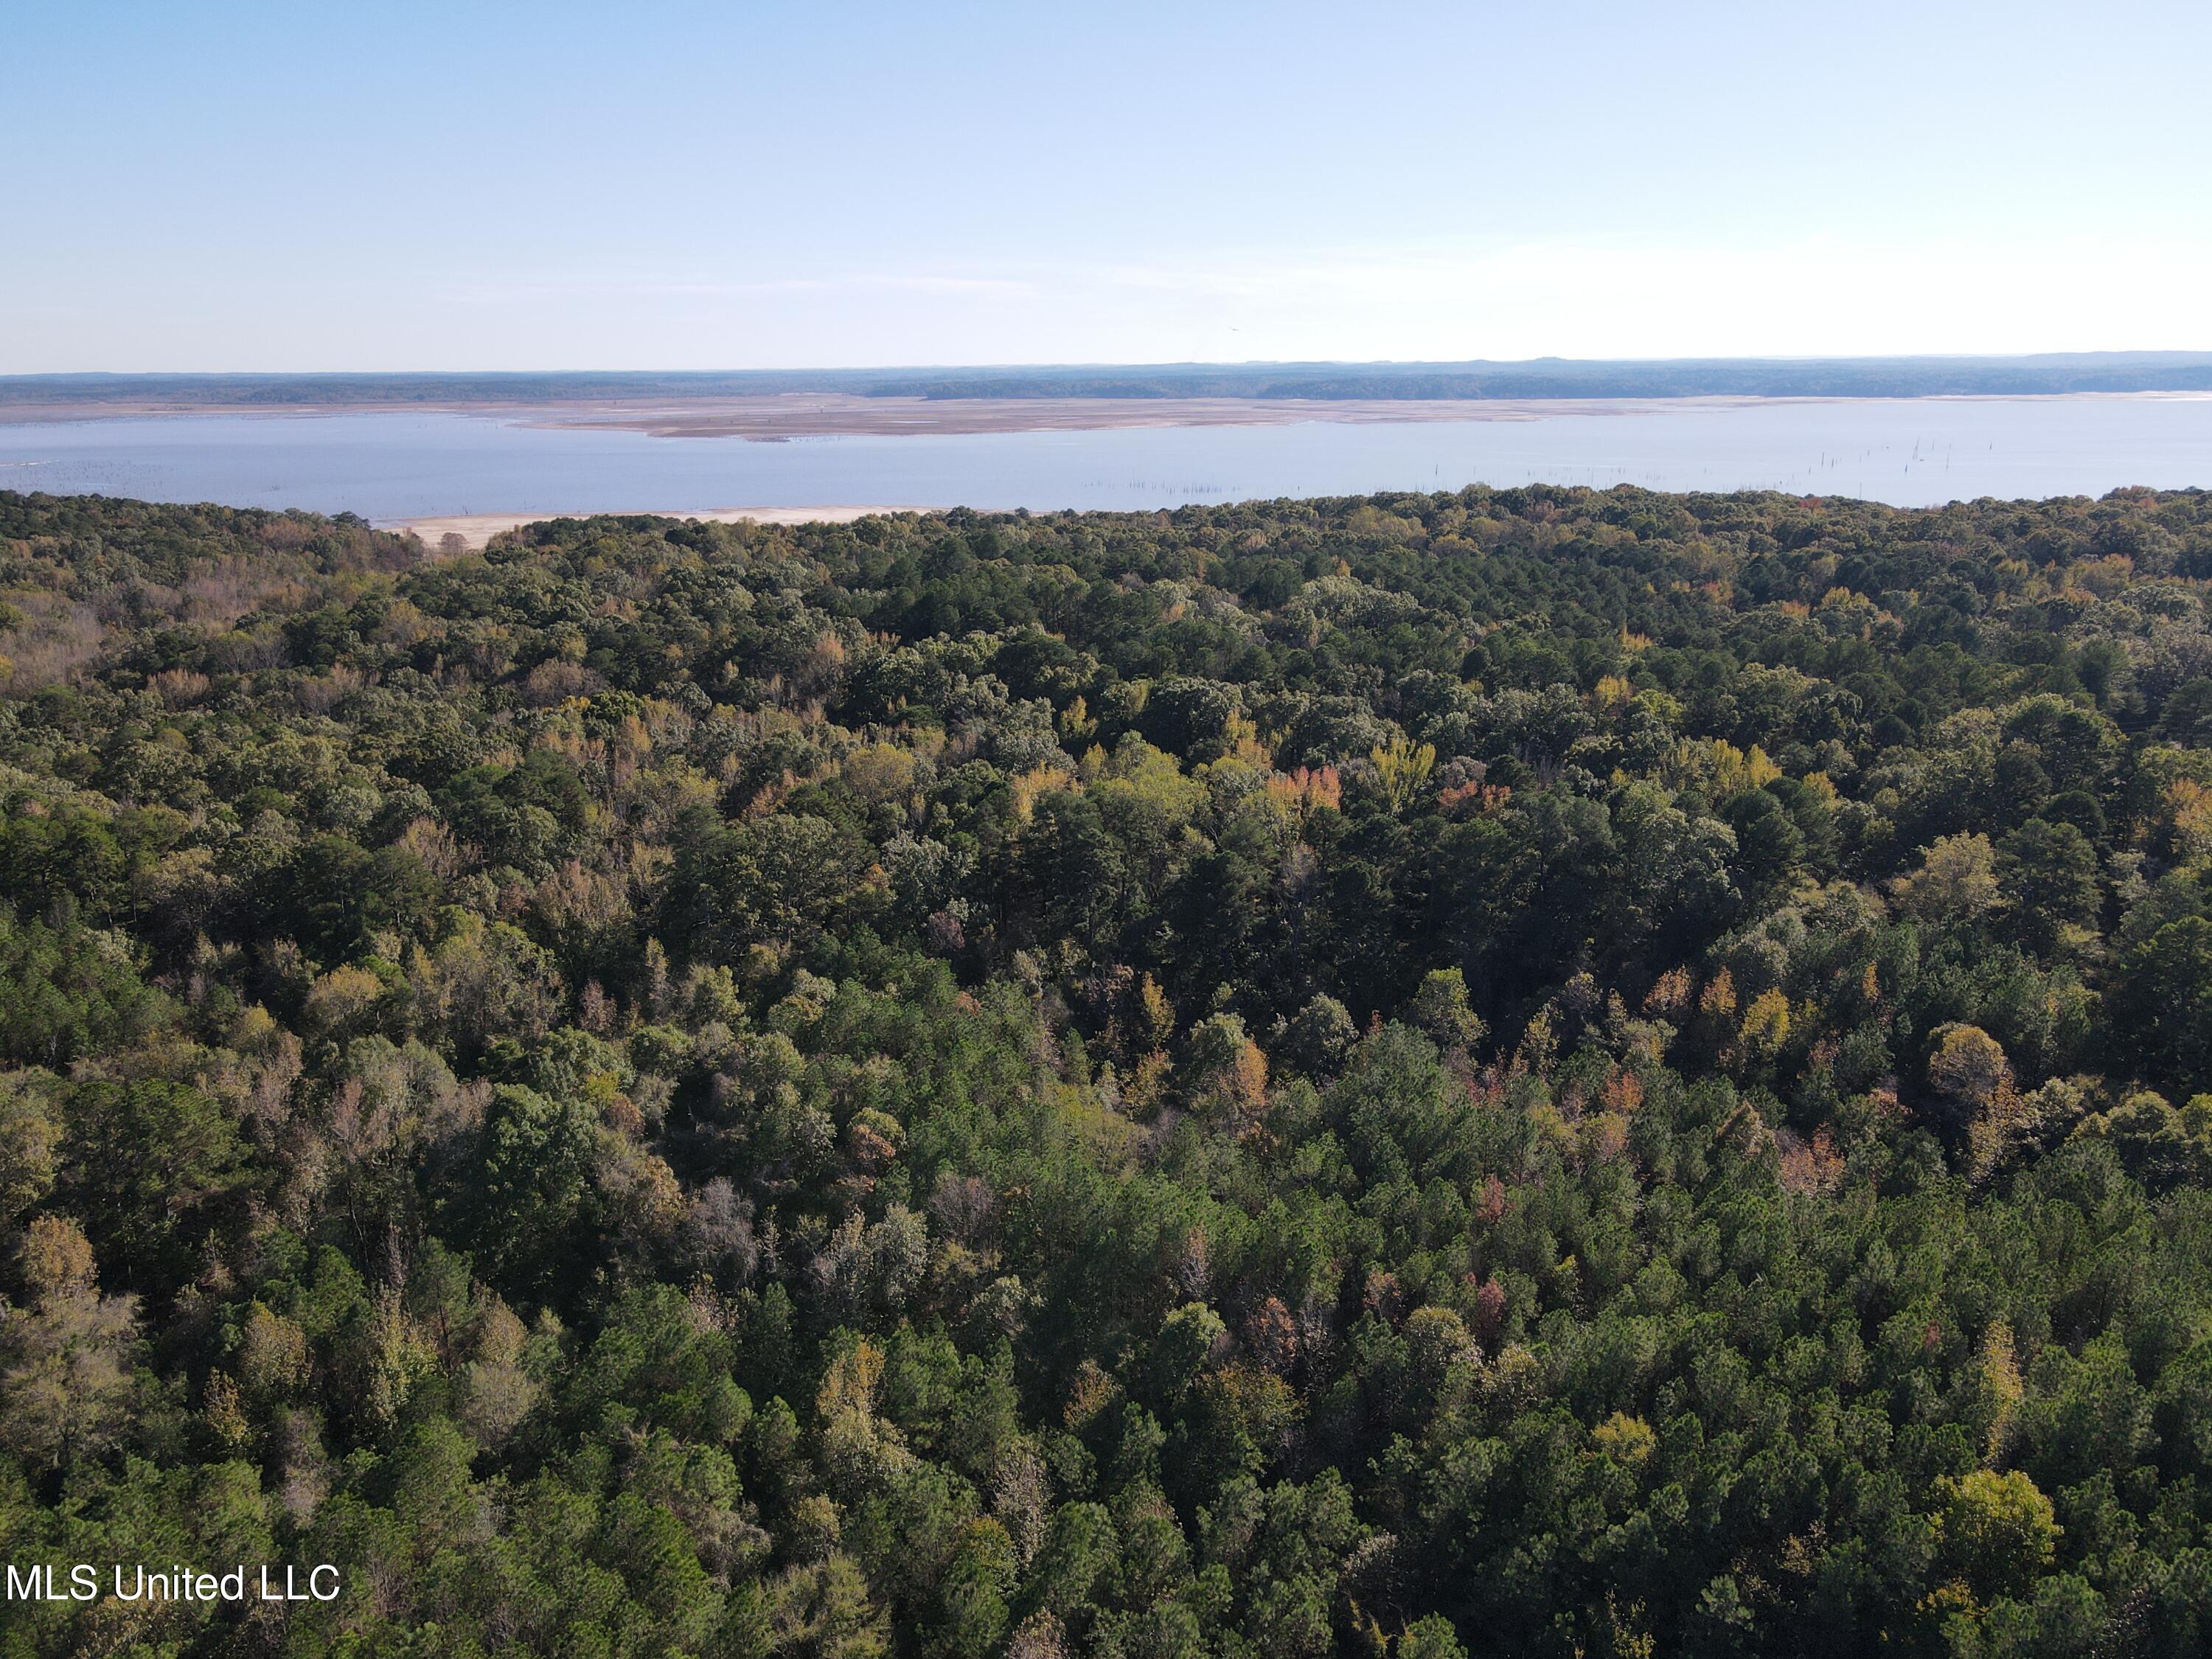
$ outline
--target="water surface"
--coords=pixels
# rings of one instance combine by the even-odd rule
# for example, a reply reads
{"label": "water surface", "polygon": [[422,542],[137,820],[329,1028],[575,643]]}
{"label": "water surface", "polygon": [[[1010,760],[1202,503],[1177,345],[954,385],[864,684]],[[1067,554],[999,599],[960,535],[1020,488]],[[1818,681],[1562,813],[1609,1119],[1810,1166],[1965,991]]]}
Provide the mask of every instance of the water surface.
{"label": "water surface", "polygon": [[989,508],[1158,508],[1186,503],[1540,482],[1678,490],[1778,489],[1918,506],[1958,499],[2100,495],[2121,485],[2212,486],[2212,397],[2117,397],[2033,399],[1921,399],[1676,405],[1620,411],[1571,405],[1538,420],[1019,432],[956,435],[806,437],[776,443],[522,425],[460,413],[200,414],[0,425],[0,488],[355,513],[381,521],[473,513],[569,514],[871,503]]}

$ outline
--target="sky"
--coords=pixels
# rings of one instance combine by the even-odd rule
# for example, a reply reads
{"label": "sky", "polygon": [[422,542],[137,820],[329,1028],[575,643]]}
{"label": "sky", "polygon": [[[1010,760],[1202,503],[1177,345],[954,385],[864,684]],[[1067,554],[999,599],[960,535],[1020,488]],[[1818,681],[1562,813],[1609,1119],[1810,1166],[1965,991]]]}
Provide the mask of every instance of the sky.
{"label": "sky", "polygon": [[0,372],[848,368],[880,365],[1816,355],[2212,348],[2212,137],[2201,76],[2212,54],[2212,5],[2187,3],[1387,4],[297,4],[4,0],[0,35]]}

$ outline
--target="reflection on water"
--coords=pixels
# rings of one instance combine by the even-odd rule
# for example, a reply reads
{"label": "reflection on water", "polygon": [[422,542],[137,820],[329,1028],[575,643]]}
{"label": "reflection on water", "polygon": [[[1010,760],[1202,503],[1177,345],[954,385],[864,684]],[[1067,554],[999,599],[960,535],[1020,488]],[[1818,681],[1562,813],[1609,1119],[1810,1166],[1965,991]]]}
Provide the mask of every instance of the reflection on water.
{"label": "reflection on water", "polygon": [[351,512],[380,520],[474,513],[568,513],[877,503],[997,508],[1160,508],[1188,502],[1547,483],[1682,490],[1771,489],[1922,506],[1956,499],[2099,495],[2120,485],[2212,486],[2212,397],[2028,400],[1871,400],[1563,411],[1532,420],[802,438],[769,443],[514,425],[490,417],[454,414],[195,415],[0,426],[0,488]]}

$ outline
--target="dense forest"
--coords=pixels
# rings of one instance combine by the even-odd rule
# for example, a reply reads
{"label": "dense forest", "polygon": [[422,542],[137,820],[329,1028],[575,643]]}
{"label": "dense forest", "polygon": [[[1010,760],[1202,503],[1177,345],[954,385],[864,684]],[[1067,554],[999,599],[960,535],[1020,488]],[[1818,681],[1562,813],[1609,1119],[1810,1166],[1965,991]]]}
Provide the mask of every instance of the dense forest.
{"label": "dense forest", "polygon": [[2212,1643],[2212,493],[1893,510],[1850,501],[1534,488],[1108,514],[907,516],[793,529],[612,517],[531,526],[474,555],[313,516],[0,493],[0,1553],[9,1563],[337,1563],[344,1589],[329,1603],[0,1603],[0,1655],[1097,1656],[2165,1656]]}

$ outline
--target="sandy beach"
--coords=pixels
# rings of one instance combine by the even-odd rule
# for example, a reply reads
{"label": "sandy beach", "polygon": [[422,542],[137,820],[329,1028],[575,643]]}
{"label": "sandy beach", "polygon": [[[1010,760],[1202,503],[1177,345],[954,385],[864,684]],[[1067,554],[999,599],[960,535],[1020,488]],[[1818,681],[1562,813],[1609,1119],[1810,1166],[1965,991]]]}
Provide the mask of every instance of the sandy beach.
{"label": "sandy beach", "polygon": [[[836,505],[793,507],[735,507],[693,511],[635,510],[637,514],[687,520],[724,523],[748,521],[767,524],[847,523],[868,516],[936,510],[916,506],[865,505]],[[458,535],[467,550],[481,550],[495,534],[526,525],[566,515],[542,513],[450,515],[376,521],[379,528],[412,532],[429,546],[438,548],[447,535]]]}

